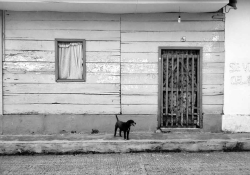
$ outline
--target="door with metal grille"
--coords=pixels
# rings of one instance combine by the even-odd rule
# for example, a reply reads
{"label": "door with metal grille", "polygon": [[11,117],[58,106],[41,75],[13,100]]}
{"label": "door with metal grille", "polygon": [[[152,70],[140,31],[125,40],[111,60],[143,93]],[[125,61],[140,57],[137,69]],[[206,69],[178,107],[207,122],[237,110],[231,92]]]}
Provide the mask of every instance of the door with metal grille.
{"label": "door with metal grille", "polygon": [[201,103],[201,60],[200,53],[202,53],[200,48],[198,49],[160,49],[160,53],[161,59],[159,63],[160,68],[159,73],[160,74],[159,78],[160,82],[159,87],[159,104],[160,118],[159,123],[160,127],[173,128],[202,128]]}

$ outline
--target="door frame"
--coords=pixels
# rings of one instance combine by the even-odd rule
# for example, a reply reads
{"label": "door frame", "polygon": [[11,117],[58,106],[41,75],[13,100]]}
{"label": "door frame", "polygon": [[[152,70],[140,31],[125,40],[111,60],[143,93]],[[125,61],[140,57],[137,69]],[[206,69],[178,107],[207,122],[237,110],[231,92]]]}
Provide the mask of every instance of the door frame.
{"label": "door frame", "polygon": [[[203,47],[185,47],[179,46],[181,47],[173,46],[175,47],[169,46],[161,46],[159,47],[158,48],[158,101],[157,120],[157,127],[160,128],[161,126],[161,118],[162,120],[161,114],[162,116],[161,112],[163,107],[162,100],[163,96],[162,85],[162,77],[163,69],[162,71],[163,65],[162,54],[162,50],[195,50],[199,51],[200,55],[199,62],[199,68],[198,66],[199,72],[199,78],[200,79],[196,80],[200,82],[198,87],[199,89],[199,97],[200,115],[199,121],[200,123],[200,128],[197,129],[202,129],[203,127],[203,120],[202,101],[202,73],[203,55]],[[183,129],[181,128],[175,128],[178,129]],[[187,129],[186,127],[185,129]]]}

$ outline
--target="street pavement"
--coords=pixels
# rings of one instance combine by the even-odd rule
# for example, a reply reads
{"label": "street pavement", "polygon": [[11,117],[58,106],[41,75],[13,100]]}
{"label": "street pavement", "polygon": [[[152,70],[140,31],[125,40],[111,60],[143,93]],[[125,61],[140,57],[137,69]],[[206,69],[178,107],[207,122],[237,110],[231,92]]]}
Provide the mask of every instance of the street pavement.
{"label": "street pavement", "polygon": [[137,153],[115,154],[89,154],[67,155],[53,155],[5,156],[0,156],[0,174],[3,175],[86,175],[162,175],[209,175],[250,175],[250,152],[219,152],[185,153],[187,152],[176,153],[170,152],[172,153]]}

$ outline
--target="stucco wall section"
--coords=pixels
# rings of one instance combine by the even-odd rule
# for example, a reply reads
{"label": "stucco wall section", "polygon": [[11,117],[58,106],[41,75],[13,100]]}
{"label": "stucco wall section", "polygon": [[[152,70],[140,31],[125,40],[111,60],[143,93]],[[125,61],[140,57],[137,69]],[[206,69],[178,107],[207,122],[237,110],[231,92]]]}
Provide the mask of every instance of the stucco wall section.
{"label": "stucco wall section", "polygon": [[223,122],[222,125],[222,129],[223,131],[236,132],[250,132],[250,126],[249,128],[250,120],[250,115],[223,115],[222,118]]}
{"label": "stucco wall section", "polygon": [[250,37],[249,33],[250,29],[250,10],[250,1],[242,0],[237,3],[238,10],[232,10],[228,13],[226,13],[226,35],[225,46],[226,50],[225,69],[225,103],[224,110],[225,116],[223,116],[223,130],[231,131],[236,132],[250,132],[250,122],[249,118],[250,114],[250,48]]}

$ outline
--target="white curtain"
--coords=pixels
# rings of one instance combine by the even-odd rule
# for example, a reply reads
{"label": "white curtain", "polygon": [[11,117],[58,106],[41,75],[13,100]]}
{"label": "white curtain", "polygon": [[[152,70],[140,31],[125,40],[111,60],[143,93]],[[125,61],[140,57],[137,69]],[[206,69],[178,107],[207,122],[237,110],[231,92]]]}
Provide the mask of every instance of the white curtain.
{"label": "white curtain", "polygon": [[82,43],[60,43],[58,44],[59,50],[59,79],[82,79],[83,77],[83,54]]}

